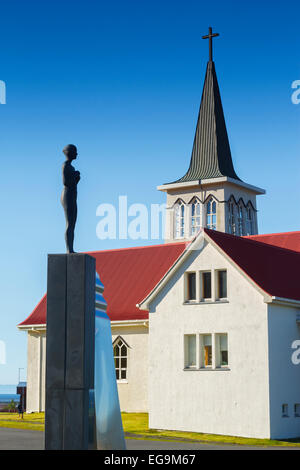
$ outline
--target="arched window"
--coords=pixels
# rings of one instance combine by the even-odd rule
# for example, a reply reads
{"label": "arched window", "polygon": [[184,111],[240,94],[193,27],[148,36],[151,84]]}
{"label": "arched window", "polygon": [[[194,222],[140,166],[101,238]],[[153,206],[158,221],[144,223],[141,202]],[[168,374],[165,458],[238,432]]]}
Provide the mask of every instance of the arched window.
{"label": "arched window", "polygon": [[254,220],[252,207],[249,205],[248,204],[246,211],[246,235],[253,235],[254,233]]}
{"label": "arched window", "polygon": [[199,201],[195,198],[192,202],[191,207],[191,234],[192,236],[196,235],[199,231],[201,227],[201,219],[200,214],[201,216],[201,210]]}
{"label": "arched window", "polygon": [[113,345],[114,359],[115,363],[116,379],[119,380],[126,380],[127,378],[128,347],[127,345],[121,337],[118,337],[115,341]]}
{"label": "arched window", "polygon": [[185,207],[184,202],[180,201],[175,205],[175,238],[184,238],[185,232]]}
{"label": "arched window", "polygon": [[233,199],[232,199],[228,202],[228,206],[229,224],[229,233],[233,235],[236,235],[236,231],[235,214],[235,203]]}
{"label": "arched window", "polygon": [[207,203],[206,208],[206,226],[207,228],[212,230],[216,230],[217,226],[217,215],[216,210],[217,212],[217,205],[215,200],[211,198]]}
{"label": "arched window", "polygon": [[243,206],[241,202],[238,206],[238,218],[237,235],[242,236],[244,235],[244,215]]}

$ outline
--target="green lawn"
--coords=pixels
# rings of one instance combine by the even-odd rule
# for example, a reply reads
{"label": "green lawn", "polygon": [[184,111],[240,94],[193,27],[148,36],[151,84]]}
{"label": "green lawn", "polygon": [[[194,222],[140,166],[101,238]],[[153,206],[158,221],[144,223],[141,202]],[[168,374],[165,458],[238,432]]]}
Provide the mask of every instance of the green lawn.
{"label": "green lawn", "polygon": [[[296,446],[300,448],[300,438],[296,440],[282,441],[243,438],[231,436],[224,436],[207,434],[172,431],[153,430],[148,428],[148,414],[144,413],[122,413],[122,417],[124,430],[127,434],[126,437],[134,437],[139,439],[164,440],[170,440],[174,439],[184,441],[196,441],[221,443],[257,446]],[[8,427],[24,429],[39,430],[44,430],[44,413],[40,413],[24,414],[24,419],[19,418],[18,414],[8,413],[0,413],[0,427]]]}

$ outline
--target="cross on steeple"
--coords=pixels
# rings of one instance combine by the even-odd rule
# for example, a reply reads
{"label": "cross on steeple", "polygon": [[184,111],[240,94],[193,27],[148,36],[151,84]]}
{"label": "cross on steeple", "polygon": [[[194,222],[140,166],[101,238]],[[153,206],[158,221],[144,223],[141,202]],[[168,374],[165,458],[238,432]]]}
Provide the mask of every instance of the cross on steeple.
{"label": "cross on steeple", "polygon": [[220,35],[217,33],[213,34],[212,29],[212,27],[209,27],[209,34],[205,36],[202,37],[202,39],[209,39],[209,61],[212,62],[213,60],[213,43],[212,39],[215,37],[217,37]]}

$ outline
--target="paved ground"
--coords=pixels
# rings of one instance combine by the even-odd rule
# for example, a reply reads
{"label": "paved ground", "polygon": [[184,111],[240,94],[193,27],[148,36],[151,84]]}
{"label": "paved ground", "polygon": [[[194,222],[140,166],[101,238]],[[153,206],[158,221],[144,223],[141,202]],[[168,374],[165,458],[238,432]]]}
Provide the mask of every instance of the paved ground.
{"label": "paved ground", "polygon": [[[266,450],[273,449],[300,450],[300,448],[273,448],[275,447],[268,448],[250,447],[244,446],[215,444],[191,443],[173,442],[144,440],[128,439],[126,440],[127,450],[191,450],[255,450],[259,449]],[[8,428],[0,428],[0,450],[43,450],[44,440],[44,436],[43,432]]]}

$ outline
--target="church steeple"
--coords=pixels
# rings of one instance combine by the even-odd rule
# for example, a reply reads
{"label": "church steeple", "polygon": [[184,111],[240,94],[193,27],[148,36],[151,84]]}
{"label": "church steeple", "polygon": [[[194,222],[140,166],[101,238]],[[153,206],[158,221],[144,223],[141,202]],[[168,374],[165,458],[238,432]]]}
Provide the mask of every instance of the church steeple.
{"label": "church steeple", "polygon": [[221,99],[216,73],[212,50],[212,38],[219,35],[212,34],[212,28],[210,28],[210,35],[202,37],[205,39],[209,38],[210,45],[209,50],[210,59],[207,65],[206,75],[194,141],[191,159],[189,168],[186,174],[174,183],[188,182],[192,181],[222,177],[228,177],[239,180],[233,166],[231,153]]}
{"label": "church steeple", "polygon": [[233,165],[230,147],[213,57],[213,38],[220,35],[212,33],[212,28],[209,28],[209,34],[202,39],[209,39],[209,57],[198,119],[197,123],[189,169],[183,177],[172,183],[162,185],[157,188],[167,194],[165,242],[181,239],[187,240],[193,237],[204,227],[240,236],[258,234],[256,196],[266,192],[262,189],[245,183],[237,175]]}

